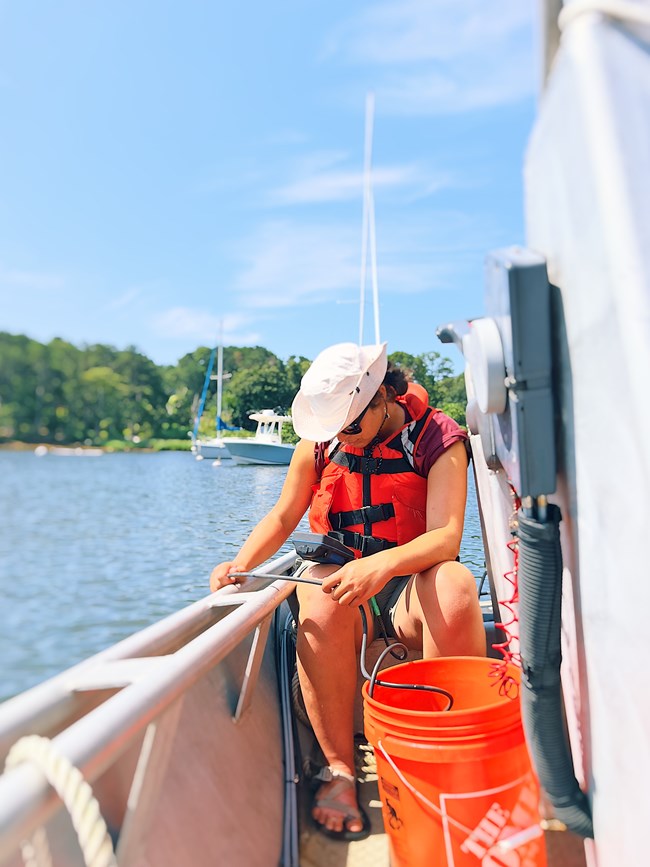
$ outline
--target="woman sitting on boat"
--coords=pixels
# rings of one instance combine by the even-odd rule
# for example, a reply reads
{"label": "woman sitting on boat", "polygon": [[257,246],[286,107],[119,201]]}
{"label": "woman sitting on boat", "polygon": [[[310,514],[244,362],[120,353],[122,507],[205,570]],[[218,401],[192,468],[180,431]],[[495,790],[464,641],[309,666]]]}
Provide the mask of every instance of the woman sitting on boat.
{"label": "woman sitting on boat", "polygon": [[294,530],[308,508],[311,531],[333,535],[353,550],[356,558],[342,566],[306,564],[304,576],[322,580],[322,588],[304,583],[297,587],[300,610],[297,643],[298,672],[307,713],[327,763],[313,806],[312,817],[326,834],[348,840],[361,839],[369,834],[368,818],[358,805],[354,773],[353,713],[362,625],[357,607],[366,606],[371,641],[381,624],[369,614],[369,602],[374,596],[384,628],[411,649],[421,649],[425,658],[452,655],[485,655],[485,637],[474,575],[457,560],[463,530],[468,463],[465,432],[448,416],[427,406],[426,390],[407,380],[404,371],[387,363],[386,344],[365,346],[345,342],[322,351],[306,373],[292,407],[293,426],[301,439],[296,448],[278,502],[253,531],[234,560],[217,565],[211,576],[212,591],[239,580],[230,574],[249,571],[275,554]]}

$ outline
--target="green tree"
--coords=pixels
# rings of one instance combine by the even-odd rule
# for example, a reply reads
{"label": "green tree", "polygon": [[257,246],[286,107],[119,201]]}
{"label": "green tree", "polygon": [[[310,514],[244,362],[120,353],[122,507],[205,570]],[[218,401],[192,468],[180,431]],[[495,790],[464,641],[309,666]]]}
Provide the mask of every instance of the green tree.
{"label": "green tree", "polygon": [[274,353],[260,346],[248,347],[240,347],[226,346],[223,351],[223,357],[224,371],[233,372],[244,369],[259,369],[269,365],[277,365],[282,366],[282,362]]}
{"label": "green tree", "polygon": [[463,425],[465,424],[465,413],[466,399],[463,375],[454,376],[451,361],[436,351],[414,355],[399,351],[389,354],[389,361],[409,369],[412,373],[414,380],[424,386],[428,392],[430,405],[437,407]]}
{"label": "green tree", "polygon": [[[251,395],[253,402],[259,397],[263,404],[243,408],[239,406],[240,397],[237,377],[247,371],[259,371],[267,368],[277,371],[277,375],[283,383],[286,377],[284,364],[275,354],[262,347],[246,347],[224,346],[223,351],[223,368],[224,374],[223,387],[222,416],[226,422],[239,426],[251,427],[247,412],[279,405],[277,400],[272,401],[273,388],[267,401],[263,395]],[[169,396],[166,405],[170,423],[187,431],[193,429],[212,349],[205,347],[200,348],[182,357],[176,367],[169,369],[165,376]],[[216,382],[217,366],[215,362],[200,426],[200,433],[208,435],[214,433],[216,422]],[[284,390],[280,387],[280,392],[284,397]],[[231,393],[234,384],[235,394]]]}
{"label": "green tree", "polygon": [[[100,343],[79,348],[57,337],[45,345],[24,336],[0,332],[0,439],[70,443],[156,437],[185,439],[188,431],[192,429],[212,350],[202,346],[182,357],[176,365],[159,366],[132,346],[122,350]],[[244,347],[224,346],[224,373],[232,375],[223,382],[223,417],[226,422],[253,429],[247,415],[260,409],[290,406],[310,361],[302,356],[292,356],[285,362],[263,347]],[[389,358],[413,370],[415,379],[427,388],[431,403],[464,423],[465,397],[463,376],[454,376],[450,362],[435,352],[416,355],[395,351]],[[214,431],[216,408],[216,365],[209,387],[202,427],[204,434]]]}
{"label": "green tree", "polygon": [[292,400],[295,395],[299,391],[301,380],[311,363],[308,359],[303,356],[290,356],[285,365],[288,388],[293,392]]}
{"label": "green tree", "polygon": [[[170,430],[183,437],[192,430],[212,350],[207,347],[199,347],[195,350],[183,356],[175,366],[165,368],[162,379],[166,397],[164,404],[165,420]],[[212,413],[208,403],[207,419]]]}
{"label": "green tree", "polygon": [[239,370],[233,376],[224,399],[230,412],[232,423],[252,431],[256,425],[248,417],[250,413],[264,409],[287,408],[291,403],[294,393],[288,383],[283,364],[269,364],[261,369],[252,368]]}
{"label": "green tree", "polygon": [[169,429],[166,425],[166,409],[167,399],[161,370],[147,357],[138,352],[133,346],[116,354],[113,368],[127,385],[128,389],[122,409],[122,413],[125,424],[123,434],[125,438],[130,439],[135,435],[144,438],[169,433]]}
{"label": "green tree", "polygon": [[44,346],[23,335],[13,335],[3,332],[0,336],[0,399],[3,436],[31,441],[37,437],[37,432],[42,426],[43,391],[39,378],[39,372],[44,366]]}
{"label": "green tree", "polygon": [[451,377],[441,380],[439,384],[439,392],[441,396],[439,407],[448,415],[453,418],[460,424],[466,426],[466,417],[465,413],[467,402],[464,373],[453,377]]}
{"label": "green tree", "polygon": [[126,426],[125,412],[130,386],[115,370],[107,366],[97,366],[84,371],[80,379],[83,420],[85,431],[90,438],[97,441],[123,437],[123,432]]}
{"label": "green tree", "polygon": [[47,371],[43,378],[47,388],[46,403],[50,411],[48,426],[49,432],[48,439],[60,442],[66,442],[85,438],[85,430],[82,430],[76,415],[78,407],[76,402],[78,397],[76,386],[83,370],[83,352],[71,344],[59,338],[54,338],[46,347],[48,356]]}

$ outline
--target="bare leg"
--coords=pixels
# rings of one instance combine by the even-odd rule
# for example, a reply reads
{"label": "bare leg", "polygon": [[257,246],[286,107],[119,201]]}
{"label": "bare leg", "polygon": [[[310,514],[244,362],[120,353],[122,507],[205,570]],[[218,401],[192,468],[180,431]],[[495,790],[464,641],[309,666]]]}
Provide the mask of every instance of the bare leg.
{"label": "bare leg", "polygon": [[[339,605],[317,587],[299,584],[300,620],[297,643],[298,672],[306,709],[315,734],[328,764],[332,770],[354,775],[353,711],[357,682],[357,649],[359,645],[361,622],[358,608]],[[343,824],[342,816],[334,811],[315,807],[313,814],[316,821],[333,831],[341,831]],[[357,807],[355,788],[351,788],[340,795],[340,802]],[[334,571],[331,567],[313,566],[307,574],[320,579]],[[361,820],[349,819],[346,827],[351,831],[359,831],[362,827]],[[319,792],[326,796],[331,784],[326,782]]]}
{"label": "bare leg", "polygon": [[458,561],[447,561],[415,575],[407,585],[398,602],[393,622],[397,636],[410,648],[422,649],[425,658],[444,656],[486,656],[486,645],[484,627],[474,575]]}

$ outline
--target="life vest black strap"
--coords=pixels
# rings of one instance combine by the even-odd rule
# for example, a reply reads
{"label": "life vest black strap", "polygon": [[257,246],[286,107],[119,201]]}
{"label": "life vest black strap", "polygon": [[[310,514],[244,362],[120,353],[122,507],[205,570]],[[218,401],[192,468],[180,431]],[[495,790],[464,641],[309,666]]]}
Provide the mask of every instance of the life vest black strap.
{"label": "life vest black strap", "polygon": [[410,445],[406,447],[402,437],[403,432],[399,433],[388,443],[389,447],[401,452],[401,456],[397,458],[370,457],[369,455],[358,455],[349,453],[340,447],[340,442],[330,456],[329,461],[345,467],[351,472],[365,475],[416,472],[413,463],[413,452],[422,433],[432,414],[432,410],[429,406],[417,421],[408,423],[406,435]]}
{"label": "life vest black strap", "polygon": [[363,557],[371,555],[390,548],[396,547],[398,543],[371,536],[366,536],[360,533],[344,530],[339,531],[331,531],[327,534],[337,539],[349,547],[360,551]]}
{"label": "life vest black strap", "polygon": [[408,438],[413,444],[415,446],[428,420],[432,413],[431,407],[427,407],[423,415],[416,422],[409,425],[408,432]]}
{"label": "life vest black strap", "polygon": [[367,522],[372,524],[388,520],[395,516],[395,512],[393,503],[386,503],[376,505],[364,506],[359,509],[330,513],[329,518],[331,525],[334,530],[340,530],[349,526],[363,524]]}
{"label": "life vest black strap", "polygon": [[393,458],[372,457],[361,455],[351,454],[340,449],[331,459],[332,462],[345,467],[351,472],[367,475],[376,474],[388,474],[408,472],[414,472],[413,467],[405,457]]}

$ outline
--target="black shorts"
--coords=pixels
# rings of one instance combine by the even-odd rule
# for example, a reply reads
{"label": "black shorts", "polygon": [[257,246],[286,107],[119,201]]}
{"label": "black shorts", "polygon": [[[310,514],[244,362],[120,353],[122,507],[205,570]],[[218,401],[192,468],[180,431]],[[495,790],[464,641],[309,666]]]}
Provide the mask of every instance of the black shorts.
{"label": "black shorts", "polygon": [[388,581],[386,585],[374,596],[380,611],[380,615],[374,615],[374,637],[376,638],[382,635],[382,624],[386,635],[390,638],[397,638],[393,625],[393,618],[395,609],[401,595],[412,576],[413,575],[405,575],[403,576],[396,576]]}

